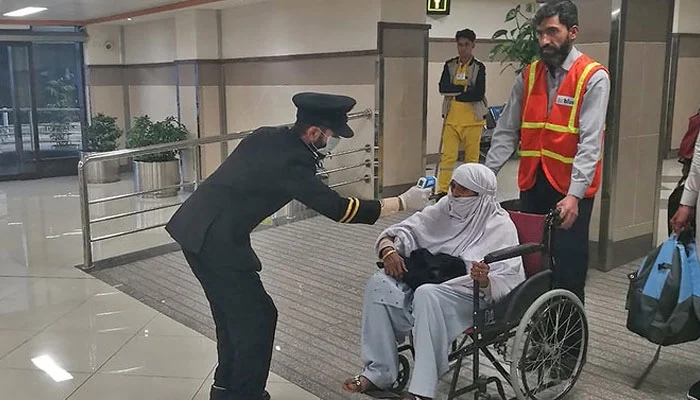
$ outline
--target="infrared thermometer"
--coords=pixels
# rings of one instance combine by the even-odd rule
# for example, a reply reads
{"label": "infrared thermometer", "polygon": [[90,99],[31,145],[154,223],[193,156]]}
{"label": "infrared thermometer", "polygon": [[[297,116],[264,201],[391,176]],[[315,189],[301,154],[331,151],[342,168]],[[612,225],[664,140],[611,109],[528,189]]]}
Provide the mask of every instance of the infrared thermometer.
{"label": "infrared thermometer", "polygon": [[436,178],[432,176],[425,176],[427,177],[422,177],[418,180],[417,187],[418,187],[422,189],[431,188],[435,187],[436,183]]}

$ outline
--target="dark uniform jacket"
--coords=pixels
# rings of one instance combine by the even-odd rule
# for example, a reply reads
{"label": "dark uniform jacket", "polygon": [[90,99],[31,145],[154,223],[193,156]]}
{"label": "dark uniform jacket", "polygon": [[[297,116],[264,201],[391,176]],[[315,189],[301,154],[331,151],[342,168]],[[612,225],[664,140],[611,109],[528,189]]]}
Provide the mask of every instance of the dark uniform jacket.
{"label": "dark uniform jacket", "polygon": [[166,230],[184,250],[194,253],[207,252],[207,260],[216,259],[218,264],[205,267],[218,269],[261,270],[261,265],[250,244],[250,232],[267,217],[294,199],[299,201],[332,220],[344,223],[374,223],[380,215],[380,202],[375,200],[367,201],[354,198],[343,198],[327,186],[317,177],[316,154],[289,128],[265,127],[257,130],[242,141],[236,149],[210,177],[205,180],[177,211],[166,226]]}

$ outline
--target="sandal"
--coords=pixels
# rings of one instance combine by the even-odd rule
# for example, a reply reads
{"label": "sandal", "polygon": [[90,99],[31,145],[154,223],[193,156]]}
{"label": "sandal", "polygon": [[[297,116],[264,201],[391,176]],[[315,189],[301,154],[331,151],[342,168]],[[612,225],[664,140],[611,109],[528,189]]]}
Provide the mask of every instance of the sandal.
{"label": "sandal", "polygon": [[377,390],[378,388],[370,381],[365,377],[361,375],[356,376],[348,379],[343,383],[343,388],[346,392],[355,393],[365,393],[368,391]]}

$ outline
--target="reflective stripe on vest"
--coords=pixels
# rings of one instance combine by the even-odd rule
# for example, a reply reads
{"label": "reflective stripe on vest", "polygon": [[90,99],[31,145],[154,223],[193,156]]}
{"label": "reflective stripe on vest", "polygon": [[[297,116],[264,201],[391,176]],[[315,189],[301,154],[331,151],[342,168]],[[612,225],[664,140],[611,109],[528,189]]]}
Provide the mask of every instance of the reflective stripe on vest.
{"label": "reflective stripe on vest", "polygon": [[[557,132],[565,133],[578,134],[580,129],[576,125],[576,117],[580,103],[584,84],[591,70],[601,65],[596,62],[592,62],[585,67],[577,82],[574,97],[573,104],[568,124],[568,126],[554,124],[547,122],[536,122],[524,121],[521,123],[521,127],[527,129],[541,129],[543,128]],[[529,73],[528,86],[528,102],[536,79],[537,66],[539,61],[539,59],[531,64]]]}
{"label": "reflective stripe on vest", "polygon": [[[540,151],[536,150],[522,150],[518,152],[519,157],[523,158],[526,157],[534,157],[538,158],[542,156],[548,157],[562,162],[566,164],[573,164],[575,158],[571,157],[566,157],[549,150],[544,149]],[[601,150],[598,161],[603,159],[603,153]]]}

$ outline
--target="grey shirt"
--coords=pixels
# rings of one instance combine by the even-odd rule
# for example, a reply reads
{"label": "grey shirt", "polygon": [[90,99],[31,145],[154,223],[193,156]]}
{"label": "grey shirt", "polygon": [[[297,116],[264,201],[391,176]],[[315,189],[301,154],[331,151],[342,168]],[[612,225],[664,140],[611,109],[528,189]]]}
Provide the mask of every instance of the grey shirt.
{"label": "grey shirt", "polygon": [[[589,79],[584,92],[579,119],[579,142],[577,152],[574,158],[569,194],[581,199],[590,185],[594,177],[596,166],[601,154],[601,142],[605,121],[610,90],[610,80],[607,71],[599,70]],[[485,165],[497,173],[517,148],[520,137],[521,115],[521,104],[523,96],[524,84],[524,77],[520,73],[517,77],[509,99],[500,116],[493,134],[491,147],[485,161]],[[548,101],[548,116],[560,85],[575,61],[582,53],[574,47],[562,65],[555,70],[553,77],[551,71],[547,73]]]}

